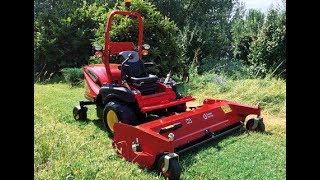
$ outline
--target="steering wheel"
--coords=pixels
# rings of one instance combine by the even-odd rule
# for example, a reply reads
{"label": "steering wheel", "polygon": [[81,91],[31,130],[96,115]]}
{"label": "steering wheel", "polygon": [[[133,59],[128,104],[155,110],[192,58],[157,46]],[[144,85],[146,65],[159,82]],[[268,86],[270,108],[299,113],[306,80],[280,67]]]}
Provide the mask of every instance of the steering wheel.
{"label": "steering wheel", "polygon": [[134,56],[130,53],[129,55],[128,53],[128,57],[121,63],[121,77],[123,81],[125,81],[130,77],[126,74],[124,74],[124,67],[129,68],[129,65],[126,64],[129,60],[134,58]]}

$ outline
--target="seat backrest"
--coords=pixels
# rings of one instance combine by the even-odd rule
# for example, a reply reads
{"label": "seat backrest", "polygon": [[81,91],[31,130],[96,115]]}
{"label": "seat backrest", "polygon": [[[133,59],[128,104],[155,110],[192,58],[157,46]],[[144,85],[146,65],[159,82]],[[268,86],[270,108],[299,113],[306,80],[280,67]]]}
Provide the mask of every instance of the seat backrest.
{"label": "seat backrest", "polygon": [[122,57],[122,61],[123,61],[128,58],[129,54],[131,54],[133,55],[133,59],[128,60],[126,64],[127,65],[130,67],[125,71],[127,72],[122,72],[120,73],[125,73],[131,77],[136,77],[140,78],[141,77],[145,77],[149,75],[146,72],[146,70],[143,61],[139,59],[139,57],[138,52],[134,51],[123,51],[118,54]]}

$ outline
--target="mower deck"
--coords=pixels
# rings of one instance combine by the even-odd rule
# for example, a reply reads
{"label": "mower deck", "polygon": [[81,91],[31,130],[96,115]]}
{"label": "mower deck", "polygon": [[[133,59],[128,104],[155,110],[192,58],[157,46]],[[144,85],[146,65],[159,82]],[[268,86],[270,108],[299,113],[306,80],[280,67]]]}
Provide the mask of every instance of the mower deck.
{"label": "mower deck", "polygon": [[[260,117],[260,108],[256,107],[248,106],[224,100],[220,100],[206,99],[201,106],[196,107],[189,111],[162,118],[149,122],[135,126],[133,126],[121,123],[116,123],[114,126],[114,135],[113,146],[119,155],[132,162],[137,163],[142,167],[151,168],[155,162],[158,155],[162,155],[168,153],[175,153],[177,149],[181,152],[200,143],[201,144],[209,139],[214,139],[220,136],[233,131],[241,127],[247,115],[255,114]],[[193,144],[190,146],[185,146],[189,144]]]}

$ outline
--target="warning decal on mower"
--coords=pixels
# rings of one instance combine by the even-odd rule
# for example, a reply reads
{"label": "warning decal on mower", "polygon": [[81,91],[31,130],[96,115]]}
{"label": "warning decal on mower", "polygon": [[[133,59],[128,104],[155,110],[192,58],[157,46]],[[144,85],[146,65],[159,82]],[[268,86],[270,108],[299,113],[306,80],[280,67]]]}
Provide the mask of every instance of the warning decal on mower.
{"label": "warning decal on mower", "polygon": [[223,113],[228,113],[232,111],[229,105],[225,105],[220,108],[225,112]]}

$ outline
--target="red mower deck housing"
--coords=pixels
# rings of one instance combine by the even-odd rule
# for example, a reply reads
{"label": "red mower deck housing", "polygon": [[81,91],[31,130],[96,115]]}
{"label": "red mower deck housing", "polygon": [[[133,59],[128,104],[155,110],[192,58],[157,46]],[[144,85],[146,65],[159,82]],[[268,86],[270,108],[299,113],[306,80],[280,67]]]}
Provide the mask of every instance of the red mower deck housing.
{"label": "red mower deck housing", "polygon": [[[113,143],[113,147],[117,150],[117,153],[129,161],[136,163],[143,167],[150,168],[155,162],[157,155],[165,153],[172,153],[181,152],[201,144],[205,141],[216,138],[215,133],[227,128],[230,127],[237,129],[241,127],[246,117],[253,114],[260,116],[260,108],[243,105],[224,100],[218,100],[206,99],[201,106],[196,107],[189,111],[156,120],[136,126],[132,126],[121,123],[115,124],[115,131]],[[139,150],[134,150],[132,147],[137,141],[139,145]],[[203,140],[195,144],[193,142],[200,139]],[[173,136],[170,140],[170,135]],[[191,146],[184,146],[188,144]]]}

